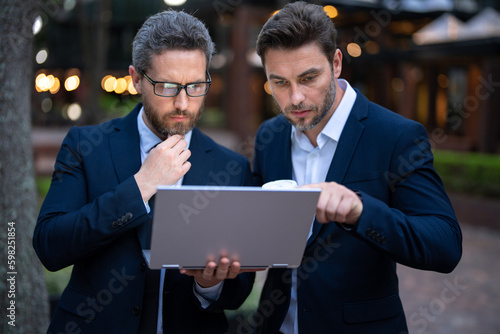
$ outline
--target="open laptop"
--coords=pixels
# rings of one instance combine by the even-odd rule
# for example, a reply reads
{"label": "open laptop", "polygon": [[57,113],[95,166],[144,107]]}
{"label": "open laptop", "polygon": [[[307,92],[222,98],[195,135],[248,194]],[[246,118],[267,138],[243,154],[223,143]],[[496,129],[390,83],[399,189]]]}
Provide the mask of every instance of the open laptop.
{"label": "open laptop", "polygon": [[151,251],[145,250],[144,254],[148,261],[151,269],[172,268],[204,268],[208,260],[218,261],[221,256],[227,256],[231,261],[238,260],[243,268],[294,268],[300,266],[321,189],[265,189],[255,187],[179,186],[181,187],[159,187],[156,196],[152,230]]}

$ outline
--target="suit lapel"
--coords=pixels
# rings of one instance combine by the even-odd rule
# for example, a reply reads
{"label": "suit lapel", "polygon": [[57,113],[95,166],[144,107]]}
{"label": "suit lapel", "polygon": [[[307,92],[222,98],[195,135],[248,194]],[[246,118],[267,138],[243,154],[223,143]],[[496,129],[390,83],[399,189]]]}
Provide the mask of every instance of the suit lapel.
{"label": "suit lapel", "polygon": [[[361,120],[367,117],[368,109],[368,100],[356,89],[357,97],[340,137],[339,141],[326,178],[326,182],[330,182],[333,181],[342,184],[359,141],[364,130],[364,126],[361,122]],[[321,229],[324,225],[319,223],[315,220],[313,227],[313,232],[311,236],[308,240],[307,246],[317,237]]]}
{"label": "suit lapel", "polygon": [[118,179],[120,183],[136,173],[141,168],[140,147],[140,140],[137,125],[137,116],[142,105],[138,104],[134,110],[125,117],[124,117],[120,123],[115,126],[114,131],[110,136],[110,153]]}
{"label": "suit lapel", "polygon": [[191,162],[191,167],[184,177],[183,182],[184,185],[206,185],[210,183],[210,173],[213,169],[214,162],[211,153],[212,145],[197,128],[193,128],[191,140],[189,148],[191,152],[191,157],[187,160]]}
{"label": "suit lapel", "polygon": [[[293,175],[292,172],[291,143],[291,132],[292,128],[290,124],[283,115],[279,115],[277,121],[282,123],[275,124],[275,128],[280,129],[276,132],[265,133],[266,137],[271,137],[276,141],[273,145],[268,147],[273,150],[267,153],[266,153],[268,164],[276,167],[272,169],[267,169],[267,176],[263,181],[264,183],[281,179],[292,179]],[[266,138],[262,140],[265,142],[270,139]],[[258,146],[254,149],[259,150]],[[264,136],[263,132],[262,136]]]}
{"label": "suit lapel", "polygon": [[[110,152],[116,174],[120,184],[128,178],[135,174],[141,168],[140,139],[137,124],[137,116],[142,104],[138,104],[133,111],[128,114],[114,129],[114,133],[110,134]],[[139,241],[141,245],[142,249],[148,249],[148,231],[150,228],[150,222],[136,229]],[[152,210],[149,215],[152,217]]]}

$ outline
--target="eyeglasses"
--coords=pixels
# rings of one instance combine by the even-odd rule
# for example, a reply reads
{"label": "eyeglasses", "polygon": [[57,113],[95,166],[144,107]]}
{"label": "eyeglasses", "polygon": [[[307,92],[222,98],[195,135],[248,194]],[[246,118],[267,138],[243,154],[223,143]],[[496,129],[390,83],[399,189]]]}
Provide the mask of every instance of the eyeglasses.
{"label": "eyeglasses", "polygon": [[211,78],[208,72],[206,72],[208,79],[207,81],[190,83],[183,85],[175,83],[167,82],[161,82],[152,80],[143,70],[142,73],[147,80],[153,85],[155,95],[166,97],[174,97],[178,95],[183,88],[187,95],[191,97],[199,97],[207,94],[211,84]]}

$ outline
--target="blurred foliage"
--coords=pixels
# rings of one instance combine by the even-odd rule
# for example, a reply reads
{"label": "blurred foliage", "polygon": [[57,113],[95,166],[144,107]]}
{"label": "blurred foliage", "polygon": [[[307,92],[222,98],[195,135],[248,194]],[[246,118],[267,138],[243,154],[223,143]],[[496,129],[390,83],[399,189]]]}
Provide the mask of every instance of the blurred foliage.
{"label": "blurred foliage", "polygon": [[435,150],[434,155],[435,159],[434,166],[444,183],[447,191],[463,193],[488,197],[500,197],[500,156],[496,155],[471,152],[462,152]]}
{"label": "blurred foliage", "polygon": [[49,296],[60,296],[68,283],[71,275],[72,270],[72,266],[63,269],[55,272],[51,272],[45,269],[45,276],[46,288],[48,292]]}
{"label": "blurred foliage", "polygon": [[141,95],[129,96],[121,96],[114,94],[103,94],[100,99],[100,106],[104,111],[106,116],[110,119],[121,117],[125,116],[135,107],[137,103],[141,101]]}
{"label": "blurred foliage", "polygon": [[226,117],[224,113],[221,108],[211,107],[212,108],[207,107],[203,112],[199,122],[197,126],[202,127],[223,128],[226,124]]}
{"label": "blurred foliage", "polygon": [[36,179],[36,185],[39,197],[43,200],[45,197],[50,187],[51,181],[52,178],[49,176],[38,176]]}

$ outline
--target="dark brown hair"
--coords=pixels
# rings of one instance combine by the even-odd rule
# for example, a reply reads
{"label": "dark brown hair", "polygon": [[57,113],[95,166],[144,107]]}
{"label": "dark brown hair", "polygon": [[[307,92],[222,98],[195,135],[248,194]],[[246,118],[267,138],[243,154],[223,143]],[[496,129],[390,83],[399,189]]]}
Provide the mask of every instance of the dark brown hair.
{"label": "dark brown hair", "polygon": [[336,42],[337,32],[333,23],[324,10],[322,6],[311,4],[301,1],[288,4],[266,22],[258,36],[256,50],[262,61],[265,67],[264,53],[267,49],[274,48],[295,49],[312,42],[317,42],[331,64],[333,61],[335,52],[337,47]]}

